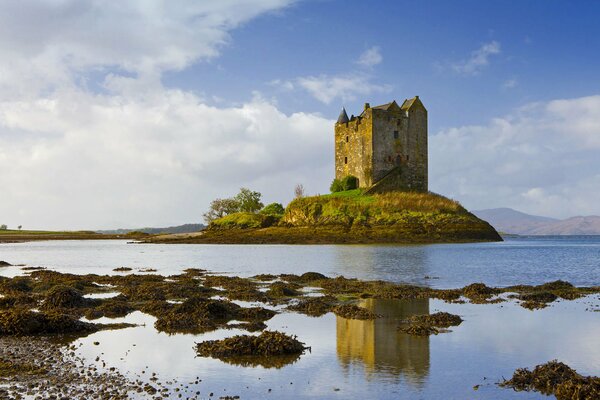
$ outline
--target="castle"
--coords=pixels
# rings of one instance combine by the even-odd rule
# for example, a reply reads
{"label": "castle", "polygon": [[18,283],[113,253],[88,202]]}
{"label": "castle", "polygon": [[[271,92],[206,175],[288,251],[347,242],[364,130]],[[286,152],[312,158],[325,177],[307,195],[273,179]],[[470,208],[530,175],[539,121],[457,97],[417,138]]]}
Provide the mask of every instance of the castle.
{"label": "castle", "polygon": [[358,116],[348,117],[345,109],[342,110],[335,125],[335,177],[340,180],[349,175],[357,177],[361,188],[367,188],[367,192],[410,191],[428,191],[427,111],[420,99],[416,96],[403,102],[400,106],[395,102],[373,107],[366,103],[363,112]]}

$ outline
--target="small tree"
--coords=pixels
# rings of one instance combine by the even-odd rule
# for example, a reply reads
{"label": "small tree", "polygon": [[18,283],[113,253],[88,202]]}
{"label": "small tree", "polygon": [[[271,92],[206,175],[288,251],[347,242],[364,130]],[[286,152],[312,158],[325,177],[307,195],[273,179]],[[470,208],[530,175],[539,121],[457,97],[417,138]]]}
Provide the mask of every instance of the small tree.
{"label": "small tree", "polygon": [[344,190],[342,183],[339,179],[334,179],[331,184],[330,187],[330,191],[333,193],[339,192]]}
{"label": "small tree", "polygon": [[209,209],[203,216],[206,222],[209,223],[215,220],[229,214],[237,212],[240,210],[240,204],[236,199],[230,198],[225,199],[216,199],[211,202]]}
{"label": "small tree", "polygon": [[279,203],[271,203],[263,208],[260,212],[261,214],[279,216],[283,215],[285,211],[284,207]]}
{"label": "small tree", "polygon": [[0,230],[7,230],[8,228],[6,224],[2,224],[1,226],[0,224]]}
{"label": "small tree", "polygon": [[260,200],[262,196],[260,192],[255,191],[245,188],[241,188],[239,193],[233,199],[238,202],[239,206],[239,211],[244,212],[249,212],[253,213],[257,212],[263,208],[263,204]]}
{"label": "small tree", "polygon": [[22,229],[22,225],[19,225],[18,228],[20,231]]}
{"label": "small tree", "polygon": [[300,198],[304,197],[305,193],[305,190],[302,184],[297,184],[294,190],[295,198]]}
{"label": "small tree", "polygon": [[344,191],[357,189],[358,187],[358,180],[359,179],[354,176],[351,175],[344,177],[341,182]]}

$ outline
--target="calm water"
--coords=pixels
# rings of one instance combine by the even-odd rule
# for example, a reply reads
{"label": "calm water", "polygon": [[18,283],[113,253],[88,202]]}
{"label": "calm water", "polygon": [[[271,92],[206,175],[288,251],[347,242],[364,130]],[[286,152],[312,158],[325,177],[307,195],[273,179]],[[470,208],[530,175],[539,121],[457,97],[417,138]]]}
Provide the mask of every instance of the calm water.
{"label": "calm water", "polygon": [[[397,301],[365,300],[362,305],[384,316],[374,321],[349,320],[330,314],[317,318],[283,312],[268,321],[268,327],[295,335],[313,349],[293,363],[278,369],[234,366],[214,359],[194,357],[193,343],[246,332],[234,330],[221,330],[202,335],[169,335],[157,332],[153,327],[153,318],[138,312],[133,313],[122,320],[142,324],[137,327],[116,331],[104,331],[77,340],[78,351],[88,362],[102,368],[96,357],[136,378],[146,379],[155,371],[161,381],[178,381],[172,385],[186,384],[182,394],[199,392],[205,399],[211,391],[215,396],[240,395],[242,399],[316,398],[335,399],[534,399],[546,397],[535,393],[519,393],[497,387],[495,383],[512,374],[516,368],[531,367],[557,358],[585,374],[600,375],[600,311],[600,300],[597,295],[578,300],[554,302],[548,309],[531,312],[512,302],[489,305],[449,304],[436,300]],[[478,281],[497,286],[519,283],[536,284],[557,279],[567,280],[578,285],[600,285],[600,237],[510,239],[504,243],[414,246],[221,246],[199,245],[129,245],[120,241],[51,242],[0,244],[0,259],[16,264],[44,266],[64,272],[85,273],[111,273],[114,267],[155,268],[162,274],[174,274],[189,266],[245,276],[261,273],[299,273],[316,270],[327,274],[417,283],[445,288],[461,286]],[[439,310],[461,315],[465,322],[450,332],[427,338],[410,336],[396,331],[399,321],[411,315],[432,313]],[[3,275],[21,273],[20,267],[0,268]],[[189,385],[198,377],[203,381]]]}
{"label": "calm water", "polygon": [[[192,245],[128,244],[124,241],[56,241],[8,244],[0,244],[0,259],[15,264],[49,267],[61,272],[110,274],[115,267],[156,268],[160,274],[179,274],[184,268],[195,267],[249,277],[258,273],[299,273],[315,271],[331,275],[414,283],[442,288],[460,287],[477,281],[496,286],[506,286],[514,284],[537,284],[559,279],[566,280],[578,286],[600,285],[600,236],[568,238],[554,237],[509,239],[504,242],[494,243],[421,245],[418,246],[336,245],[305,246],[301,245]],[[20,268],[0,270],[0,274],[20,273]]]}

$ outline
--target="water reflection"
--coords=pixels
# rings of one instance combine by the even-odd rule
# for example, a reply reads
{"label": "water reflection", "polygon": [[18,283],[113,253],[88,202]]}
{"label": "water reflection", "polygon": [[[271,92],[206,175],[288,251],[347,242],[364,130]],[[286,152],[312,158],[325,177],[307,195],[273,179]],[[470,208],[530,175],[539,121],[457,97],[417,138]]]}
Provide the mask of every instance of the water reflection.
{"label": "water reflection", "polygon": [[344,266],[344,276],[367,276],[377,280],[381,276],[393,275],[397,278],[393,280],[409,283],[424,284],[424,277],[431,274],[429,270],[431,263],[430,259],[431,249],[426,246],[404,246],[402,251],[398,251],[398,246],[374,246],[361,245],[357,246],[332,246],[335,256],[334,265]]}
{"label": "water reflection", "polygon": [[343,368],[347,371],[353,363],[363,363],[367,380],[379,379],[383,376],[399,381],[403,378],[409,383],[416,387],[420,387],[424,384],[430,368],[430,346],[428,337],[418,337],[398,332],[397,328],[400,320],[406,319],[413,315],[424,314],[429,314],[429,299],[409,300],[386,300],[366,299],[360,305],[384,317],[373,320],[353,320],[337,317],[336,321],[337,351],[338,358]]}

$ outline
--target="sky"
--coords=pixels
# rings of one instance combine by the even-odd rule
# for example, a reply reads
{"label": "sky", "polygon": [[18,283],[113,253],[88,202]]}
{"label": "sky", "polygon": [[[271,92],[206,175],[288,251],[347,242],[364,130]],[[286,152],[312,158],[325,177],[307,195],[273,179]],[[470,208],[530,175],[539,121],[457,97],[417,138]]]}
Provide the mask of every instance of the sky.
{"label": "sky", "polygon": [[291,201],[296,184],[303,184],[307,194],[326,193],[333,178],[333,124],[343,105],[350,114],[359,114],[365,102],[375,105],[419,95],[429,114],[429,189],[459,201],[469,209],[509,207],[533,214],[555,217],[600,214],[600,8],[600,2],[540,0],[439,1],[235,0],[136,0],[112,2],[93,0],[0,1],[0,224],[27,229],[103,229],[199,223],[211,200],[235,195],[241,186],[262,192],[264,203]]}

